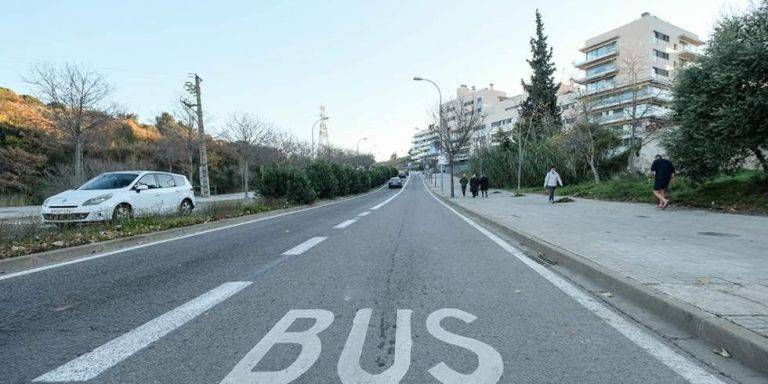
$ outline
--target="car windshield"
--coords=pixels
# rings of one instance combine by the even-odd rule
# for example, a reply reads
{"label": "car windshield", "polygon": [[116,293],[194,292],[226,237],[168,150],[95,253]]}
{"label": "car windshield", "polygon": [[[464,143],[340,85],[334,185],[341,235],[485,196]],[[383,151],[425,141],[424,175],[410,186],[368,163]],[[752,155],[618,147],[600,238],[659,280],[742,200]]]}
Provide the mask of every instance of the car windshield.
{"label": "car windshield", "polygon": [[130,185],[136,178],[139,175],[135,173],[105,173],[89,181],[78,189],[81,190],[91,190],[114,189],[124,188]]}

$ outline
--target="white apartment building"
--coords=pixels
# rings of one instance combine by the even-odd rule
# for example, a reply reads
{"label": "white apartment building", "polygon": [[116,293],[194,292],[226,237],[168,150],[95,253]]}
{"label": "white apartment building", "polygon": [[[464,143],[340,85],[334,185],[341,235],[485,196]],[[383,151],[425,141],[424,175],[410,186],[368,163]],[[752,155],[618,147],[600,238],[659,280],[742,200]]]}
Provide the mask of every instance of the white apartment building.
{"label": "white apartment building", "polygon": [[644,12],[639,19],[610,31],[586,40],[584,47],[580,49],[585,58],[573,64],[584,73],[576,82],[582,84],[581,99],[587,107],[589,120],[615,129],[621,134],[626,147],[631,143],[632,124],[634,120],[636,141],[645,139],[637,165],[645,166],[659,150],[657,141],[649,140],[668,120],[669,110],[668,106],[671,99],[671,87],[675,70],[694,60],[698,54],[698,49],[703,43],[697,35]]}
{"label": "white apartment building", "polygon": [[[450,109],[454,107],[457,99],[461,101],[463,108],[472,108],[482,116],[482,124],[473,135],[472,139],[456,158],[456,162],[462,162],[467,160],[472,152],[482,147],[496,145],[493,141],[494,135],[500,130],[506,133],[511,132],[519,117],[519,107],[526,98],[527,94],[508,96],[506,92],[494,89],[494,85],[490,84],[487,88],[478,89],[462,85],[457,89],[455,98],[442,104],[446,114],[446,124],[450,127],[453,121]],[[437,164],[447,164],[447,159],[440,153],[436,135],[431,126],[424,130],[420,130],[413,136],[410,154],[413,162],[420,162],[424,159],[437,159]],[[577,100],[574,84],[564,84],[558,93],[558,100],[563,116],[564,130],[568,128],[575,120],[574,112]]]}

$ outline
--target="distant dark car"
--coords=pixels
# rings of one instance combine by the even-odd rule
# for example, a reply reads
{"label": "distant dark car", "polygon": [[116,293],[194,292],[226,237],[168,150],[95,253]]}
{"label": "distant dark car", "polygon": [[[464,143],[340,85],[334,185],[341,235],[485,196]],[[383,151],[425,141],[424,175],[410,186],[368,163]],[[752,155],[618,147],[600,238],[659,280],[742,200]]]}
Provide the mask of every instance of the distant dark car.
{"label": "distant dark car", "polygon": [[402,188],[402,179],[401,181],[400,177],[394,177],[389,180],[388,185],[389,188]]}
{"label": "distant dark car", "polygon": [[405,170],[406,177],[407,176],[409,176],[409,170]]}
{"label": "distant dark car", "polygon": [[400,171],[398,177],[401,178],[405,178],[407,177],[407,173],[404,171]]}

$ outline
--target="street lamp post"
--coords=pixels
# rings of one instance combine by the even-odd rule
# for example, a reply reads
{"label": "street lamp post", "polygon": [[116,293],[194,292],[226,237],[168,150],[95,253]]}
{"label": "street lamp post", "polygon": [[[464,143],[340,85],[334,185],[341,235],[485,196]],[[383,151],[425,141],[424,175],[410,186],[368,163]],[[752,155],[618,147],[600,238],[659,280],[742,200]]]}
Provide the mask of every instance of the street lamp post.
{"label": "street lamp post", "polygon": [[358,165],[359,167],[359,146],[361,141],[364,141],[368,139],[364,137],[364,138],[361,139],[357,141],[357,146],[356,144],[357,151],[356,149],[356,154]]}
{"label": "street lamp post", "polygon": [[[437,89],[439,98],[439,117],[438,115],[439,123],[439,129],[443,129],[445,127],[444,125],[442,95],[441,91],[438,85],[434,81],[420,77],[416,76],[412,78],[415,81],[426,81],[430,83]],[[442,168],[441,166],[440,180],[440,184],[441,194],[443,194],[443,187],[444,183],[443,180],[444,178],[442,172]],[[438,132],[438,138],[440,135]]]}
{"label": "street lamp post", "polygon": [[319,119],[313,123],[311,133],[311,157],[315,159],[315,141],[314,130],[316,125],[322,121],[328,120],[330,118],[326,116],[324,116]]}

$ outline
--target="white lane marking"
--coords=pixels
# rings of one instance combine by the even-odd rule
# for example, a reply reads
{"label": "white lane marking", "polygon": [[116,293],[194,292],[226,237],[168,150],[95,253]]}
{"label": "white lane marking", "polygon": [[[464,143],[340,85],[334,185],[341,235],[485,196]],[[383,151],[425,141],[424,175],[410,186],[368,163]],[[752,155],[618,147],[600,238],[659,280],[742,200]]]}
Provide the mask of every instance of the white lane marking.
{"label": "white lane marking", "polygon": [[388,199],[381,203],[369,209],[373,210],[377,210],[379,209],[400,195],[405,189],[410,181],[410,176],[406,181],[406,182],[398,192],[394,195]]}
{"label": "white lane marking", "polygon": [[363,217],[368,215],[372,212],[370,211],[365,211],[357,215],[359,217]]}
{"label": "white lane marking", "polygon": [[33,380],[37,382],[66,382],[90,380],[110,368],[206,311],[250,285],[252,282],[229,282],[223,284],[119,337],[65,364],[60,367]]}
{"label": "white lane marking", "polygon": [[446,343],[466,349],[478,356],[478,366],[472,373],[463,374],[450,368],[443,361],[427,371],[442,383],[447,384],[478,383],[497,383],[503,373],[503,360],[499,352],[487,344],[474,339],[452,333],[444,329],[440,324],[442,320],[449,317],[458,319],[468,324],[473,322],[477,317],[462,310],[450,308],[443,308],[432,313],[427,317],[426,324],[428,332],[436,338]]}
{"label": "white lane marking", "polygon": [[215,228],[171,238],[160,240],[116,250],[76,259],[12,273],[0,276],[0,281],[3,280],[43,271],[46,270],[87,261],[143,248],[192,237],[228,229],[240,226],[277,218],[341,203],[357,199],[379,191],[385,187],[383,186],[376,190],[362,195],[311,207],[305,208],[294,211],[279,214]]}
{"label": "white lane marking", "polygon": [[337,372],[342,384],[368,383],[373,384],[380,384],[399,383],[405,375],[411,365],[411,351],[412,347],[411,328],[411,319],[412,311],[407,309],[397,309],[397,315],[394,354],[394,361],[390,367],[382,373],[370,374],[361,367],[360,362],[372,312],[372,308],[365,308],[358,311],[353,321],[353,325],[337,363]]}
{"label": "white lane marking", "polygon": [[[291,310],[239,361],[231,372],[222,380],[220,384],[267,383],[274,384],[289,383],[300,377],[305,372],[310,369],[320,356],[322,349],[322,343],[318,334],[330,326],[334,320],[334,314],[330,311],[318,309],[311,310]],[[278,371],[253,371],[258,364],[276,344],[297,344],[302,348],[299,356],[285,369]],[[296,332],[287,330],[297,319],[312,319],[316,321],[308,330]]]}
{"label": "white lane marking", "polygon": [[327,239],[327,237],[313,237],[302,243],[290,249],[281,255],[299,255],[305,252],[318,244],[323,241]]}
{"label": "white lane marking", "polygon": [[627,321],[593,298],[558,275],[533,261],[526,256],[518,249],[455,210],[443,202],[430,191],[428,187],[424,184],[427,191],[434,199],[494,242],[506,251],[528,266],[616,330],[628,339],[654,357],[689,382],[697,384],[723,384],[725,383],[695,364],[656,339],[635,325]]}
{"label": "white lane marking", "polygon": [[349,219],[351,220],[347,220],[333,227],[335,229],[343,229],[349,226],[357,221],[356,219]]}

